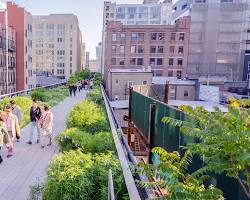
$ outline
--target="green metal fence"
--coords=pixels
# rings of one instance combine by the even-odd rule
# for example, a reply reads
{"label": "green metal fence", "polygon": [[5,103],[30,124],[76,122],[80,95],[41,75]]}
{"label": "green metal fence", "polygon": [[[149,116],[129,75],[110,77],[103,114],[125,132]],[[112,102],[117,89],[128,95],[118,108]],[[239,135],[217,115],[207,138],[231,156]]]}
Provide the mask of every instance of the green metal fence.
{"label": "green metal fence", "polygon": [[[189,143],[194,142],[194,139],[186,136],[181,133],[179,129],[174,126],[169,125],[162,122],[162,118],[166,116],[171,117],[176,119],[185,120],[185,114],[179,110],[169,106],[164,103],[143,95],[135,91],[132,91],[130,101],[131,99],[130,106],[131,117],[132,121],[141,132],[150,144],[151,148],[156,147],[161,147],[169,151],[177,151],[181,152],[181,146],[185,146]],[[211,174],[214,183],[223,191],[224,197],[228,200],[247,200],[246,196],[240,188],[238,183],[235,179],[229,178],[224,175],[217,175]],[[203,164],[198,157],[194,157],[192,164],[189,170],[193,171],[201,167]],[[154,109],[151,109],[152,105],[154,105]],[[153,157],[150,159],[158,159]],[[154,111],[152,114],[152,110]]]}

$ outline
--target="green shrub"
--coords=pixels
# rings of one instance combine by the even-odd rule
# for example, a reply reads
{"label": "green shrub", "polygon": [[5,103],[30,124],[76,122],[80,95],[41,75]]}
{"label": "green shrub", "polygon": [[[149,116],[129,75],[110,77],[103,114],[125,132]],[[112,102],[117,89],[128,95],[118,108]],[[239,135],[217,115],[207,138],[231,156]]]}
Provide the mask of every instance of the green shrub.
{"label": "green shrub", "polygon": [[91,200],[106,200],[108,192],[108,170],[112,168],[113,175],[116,198],[120,200],[125,198],[126,191],[124,182],[119,162],[111,153],[105,154],[97,154],[93,155],[89,154],[84,154],[79,150],[75,151],[70,151],[56,156],[49,166],[47,182],[46,182],[43,195],[43,200]]}
{"label": "green shrub", "polygon": [[95,133],[94,135],[80,130],[76,128],[72,128],[66,130],[59,134],[56,138],[58,142],[61,151],[68,151],[73,149],[74,150],[78,148],[81,148],[83,152],[88,153],[101,153],[115,150],[113,139],[110,132],[105,132]]}
{"label": "green shrub", "polygon": [[102,94],[100,88],[100,87],[97,88],[92,90],[88,92],[87,97],[87,99],[96,103],[99,105],[103,105],[103,99]]}
{"label": "green shrub", "polygon": [[40,88],[38,89],[37,89],[33,91],[32,90],[31,97],[33,99],[35,99],[40,101],[47,102],[52,98],[52,94],[46,89],[44,88]]}
{"label": "green shrub", "polygon": [[68,80],[68,84],[74,84],[81,80],[89,78],[90,74],[90,71],[86,69],[85,70],[78,72],[74,73],[76,74],[71,75],[69,79]]}
{"label": "green shrub", "polygon": [[67,127],[70,128],[74,128],[72,127],[78,128],[87,132],[93,133],[97,132],[106,131],[110,131],[109,126],[107,121],[106,116],[102,109],[96,104],[88,100],[84,100],[84,101],[74,106],[72,110],[67,119]]}

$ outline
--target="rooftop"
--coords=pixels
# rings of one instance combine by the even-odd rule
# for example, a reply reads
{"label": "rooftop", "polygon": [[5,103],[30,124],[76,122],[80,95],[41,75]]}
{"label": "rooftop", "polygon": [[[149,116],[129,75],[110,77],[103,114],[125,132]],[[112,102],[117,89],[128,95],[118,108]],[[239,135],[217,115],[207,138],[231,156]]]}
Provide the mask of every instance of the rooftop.
{"label": "rooftop", "polygon": [[113,73],[152,73],[152,71],[151,70],[141,69],[110,69],[110,72]]}
{"label": "rooftop", "polygon": [[195,81],[188,80],[184,80],[178,79],[174,77],[153,77],[152,83],[155,84],[163,84],[165,85],[168,80],[170,84],[177,85],[195,85]]}

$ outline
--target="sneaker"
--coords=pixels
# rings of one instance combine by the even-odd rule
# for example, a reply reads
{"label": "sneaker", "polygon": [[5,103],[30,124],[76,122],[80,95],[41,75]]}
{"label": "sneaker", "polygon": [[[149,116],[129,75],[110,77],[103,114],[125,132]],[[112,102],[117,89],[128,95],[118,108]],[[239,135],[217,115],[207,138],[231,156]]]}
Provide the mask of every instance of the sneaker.
{"label": "sneaker", "polygon": [[0,165],[3,161],[3,160],[1,156],[0,157]]}
{"label": "sneaker", "polygon": [[30,141],[28,141],[27,144],[32,145],[32,142]]}

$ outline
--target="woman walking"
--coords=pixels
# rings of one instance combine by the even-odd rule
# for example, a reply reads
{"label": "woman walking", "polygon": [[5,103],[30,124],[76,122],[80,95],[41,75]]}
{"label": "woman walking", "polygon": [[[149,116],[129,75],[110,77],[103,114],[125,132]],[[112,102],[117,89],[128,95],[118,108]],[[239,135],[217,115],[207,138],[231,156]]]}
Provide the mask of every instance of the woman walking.
{"label": "woman walking", "polygon": [[[20,128],[17,117],[12,112],[12,108],[9,104],[8,106],[6,106],[4,111],[6,114],[5,120],[6,126],[8,133],[9,136],[11,140],[12,146],[13,147],[14,140],[15,138],[19,140],[20,138]],[[11,157],[13,154],[13,148],[9,148],[7,157]]]}
{"label": "woman walking", "polygon": [[[3,144],[7,144],[6,145],[8,149],[8,150],[12,148],[11,141],[7,131],[6,126],[4,122],[4,115],[2,112],[0,115],[0,151],[3,145]],[[3,159],[1,155],[0,156],[0,165],[3,161]]]}
{"label": "woman walking", "polygon": [[44,111],[41,118],[42,135],[41,143],[41,147],[44,148],[46,144],[46,140],[48,139],[48,143],[47,146],[50,146],[52,143],[52,136],[53,120],[53,115],[48,106],[44,106]]}

